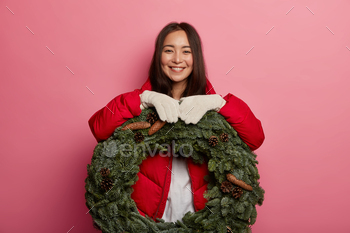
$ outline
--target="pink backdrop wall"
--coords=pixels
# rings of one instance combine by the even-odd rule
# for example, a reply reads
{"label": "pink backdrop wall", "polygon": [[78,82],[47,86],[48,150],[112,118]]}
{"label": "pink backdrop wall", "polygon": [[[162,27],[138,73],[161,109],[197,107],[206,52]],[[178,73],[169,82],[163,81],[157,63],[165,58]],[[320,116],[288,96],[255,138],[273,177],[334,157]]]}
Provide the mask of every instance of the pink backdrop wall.
{"label": "pink backdrop wall", "polygon": [[90,161],[96,142],[88,126],[88,118],[117,95],[140,87],[145,81],[154,46],[156,36],[163,26],[172,21],[185,21],[195,26],[201,36],[209,77],[218,93],[224,95],[231,93],[244,100],[262,123],[266,137],[264,144],[257,150],[261,185],[266,191],[264,205],[258,208],[258,219],[252,230],[257,233],[334,232],[350,232],[350,223],[347,219],[349,207],[349,156],[346,145],[349,141],[350,129],[349,119],[350,59],[350,2],[345,0],[325,1],[308,0],[304,1],[193,1],[176,0],[128,1],[45,1],[41,0],[21,1],[1,0],[0,5],[0,95],[1,99],[0,130],[1,151],[0,232],[98,232],[92,226],[91,216],[86,214],[84,181],[87,175],[86,166]]}

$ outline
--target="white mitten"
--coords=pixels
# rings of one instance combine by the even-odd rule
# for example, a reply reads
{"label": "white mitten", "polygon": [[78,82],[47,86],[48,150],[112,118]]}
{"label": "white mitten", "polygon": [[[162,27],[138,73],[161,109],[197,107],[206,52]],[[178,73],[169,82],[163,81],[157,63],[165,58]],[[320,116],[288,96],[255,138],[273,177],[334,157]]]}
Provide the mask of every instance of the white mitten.
{"label": "white mitten", "polygon": [[180,101],[182,101],[180,105],[180,118],[187,124],[191,123],[195,124],[199,122],[199,121],[207,111],[212,110],[219,111],[226,103],[226,101],[218,94],[211,94],[209,95],[197,95],[186,97],[181,98]]}
{"label": "white mitten", "polygon": [[160,119],[163,121],[167,121],[169,123],[176,123],[178,120],[180,114],[179,107],[179,101],[167,95],[153,91],[150,91],[146,90],[141,94],[139,95],[141,100],[141,104],[140,106],[141,110],[145,108],[151,107],[155,107]]}

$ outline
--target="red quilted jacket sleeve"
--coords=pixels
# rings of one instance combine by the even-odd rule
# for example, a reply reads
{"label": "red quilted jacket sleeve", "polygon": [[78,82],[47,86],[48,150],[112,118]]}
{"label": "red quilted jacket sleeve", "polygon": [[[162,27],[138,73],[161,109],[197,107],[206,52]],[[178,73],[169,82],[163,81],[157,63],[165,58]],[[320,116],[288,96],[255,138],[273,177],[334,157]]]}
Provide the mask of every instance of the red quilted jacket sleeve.
{"label": "red quilted jacket sleeve", "polygon": [[88,122],[90,128],[94,136],[98,142],[108,139],[112,134],[116,128],[120,126],[129,119],[140,115],[141,113],[140,105],[141,103],[139,95],[145,90],[151,90],[151,86],[148,78],[147,80],[140,89],[136,89],[133,91],[121,94],[117,96],[109,102],[106,106],[102,108],[92,115]]}
{"label": "red quilted jacket sleeve", "polygon": [[236,130],[240,138],[249,146],[251,150],[255,150],[259,148],[262,144],[265,138],[265,137],[260,120],[255,117],[255,116],[246,103],[237,97],[229,93],[223,98],[227,101],[225,105],[220,109],[219,113],[223,115],[228,123]]}
{"label": "red quilted jacket sleeve", "polygon": [[[218,113],[224,116],[226,120],[237,132],[240,138],[249,146],[251,150],[255,150],[259,148],[262,144],[265,138],[261,123],[259,119],[257,119],[249,107],[244,101],[228,92],[228,94],[223,98],[226,100],[226,104],[222,107]],[[207,79],[207,94],[215,94],[214,88]]]}

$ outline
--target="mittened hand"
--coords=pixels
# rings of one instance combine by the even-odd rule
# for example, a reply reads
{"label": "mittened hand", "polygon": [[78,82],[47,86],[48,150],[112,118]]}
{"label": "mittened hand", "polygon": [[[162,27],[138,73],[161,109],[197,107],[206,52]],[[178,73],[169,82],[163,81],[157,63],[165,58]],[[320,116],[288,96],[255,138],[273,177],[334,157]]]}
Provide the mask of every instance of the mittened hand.
{"label": "mittened hand", "polygon": [[179,111],[179,105],[178,101],[171,97],[167,95],[160,93],[152,91],[145,90],[140,96],[141,102],[141,107],[140,105],[141,110],[144,108],[151,107],[155,107],[160,119],[169,123],[176,123],[178,120],[180,112]]}
{"label": "mittened hand", "polygon": [[179,108],[180,112],[180,118],[187,124],[191,123],[196,125],[199,121],[207,111],[212,110],[219,111],[226,103],[226,101],[218,94],[212,94],[210,95],[198,95],[186,97],[181,98],[180,101],[182,101]]}

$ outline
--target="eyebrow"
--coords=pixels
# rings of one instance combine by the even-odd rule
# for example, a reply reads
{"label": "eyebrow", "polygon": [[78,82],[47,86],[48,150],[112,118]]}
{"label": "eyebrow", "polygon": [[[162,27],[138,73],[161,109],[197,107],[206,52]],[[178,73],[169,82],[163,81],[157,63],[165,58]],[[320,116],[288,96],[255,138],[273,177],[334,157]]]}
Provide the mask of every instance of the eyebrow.
{"label": "eyebrow", "polygon": [[[169,47],[173,47],[174,49],[174,46],[172,45],[164,45],[163,48],[169,46]],[[181,48],[192,48],[189,46],[184,46]]]}

